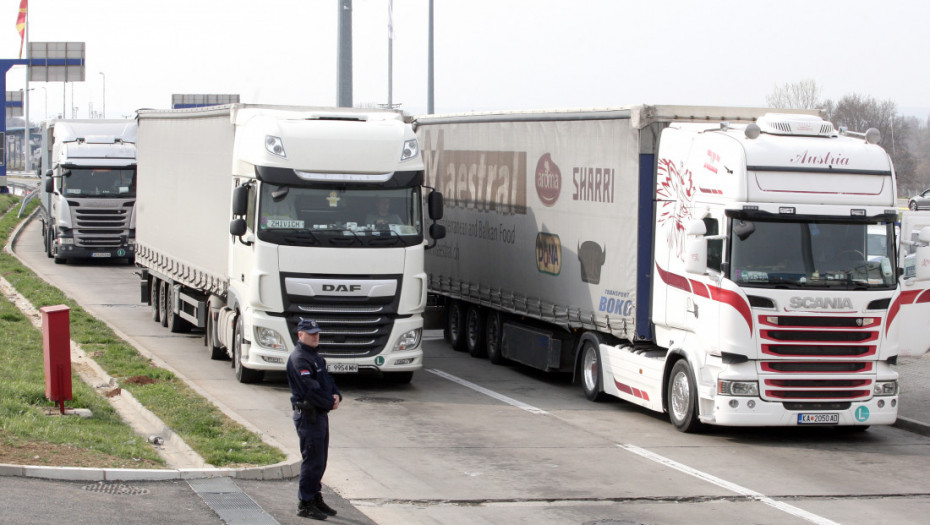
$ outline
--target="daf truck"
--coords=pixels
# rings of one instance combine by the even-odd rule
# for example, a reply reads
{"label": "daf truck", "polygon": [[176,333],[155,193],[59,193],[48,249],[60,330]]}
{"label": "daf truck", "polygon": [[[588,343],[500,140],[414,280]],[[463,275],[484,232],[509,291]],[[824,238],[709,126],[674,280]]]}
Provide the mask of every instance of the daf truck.
{"label": "daf truck", "polygon": [[134,120],[92,119],[88,120],[54,120],[43,123],[39,173],[41,177],[39,185],[41,231],[46,254],[58,264],[64,264],[70,259],[123,259],[132,264],[135,251],[136,143],[136,125]]}
{"label": "daf truck", "polygon": [[[424,202],[430,218],[441,218],[443,197],[438,193],[424,194],[424,168],[415,133],[399,112],[389,111],[237,104],[201,108],[138,111],[139,152],[137,263],[141,268],[141,299],[152,307],[152,317],[174,333],[203,328],[205,343],[214,359],[230,358],[239,382],[261,382],[266,370],[282,371],[297,340],[296,328],[301,319],[315,319],[322,329],[319,348],[331,373],[352,374],[374,372],[396,382],[409,382],[423,360],[421,341],[427,290],[425,269]],[[440,225],[428,225],[435,238],[442,236]]]}
{"label": "daf truck", "polygon": [[[895,249],[896,181],[891,159],[879,145],[877,129],[860,134],[836,128],[816,111],[775,112],[771,109],[643,105],[595,110],[485,113],[419,117],[414,124],[425,155],[427,181],[447,196],[444,224],[449,237],[426,258],[430,290],[446,308],[445,338],[456,348],[498,363],[510,361],[547,371],[572,373],[592,401],[610,395],[667,415],[678,430],[689,432],[706,425],[745,426],[833,425],[858,429],[895,422],[899,396],[897,358],[924,353],[930,347],[928,269],[903,274]],[[914,233],[914,255],[927,263],[930,228]]]}

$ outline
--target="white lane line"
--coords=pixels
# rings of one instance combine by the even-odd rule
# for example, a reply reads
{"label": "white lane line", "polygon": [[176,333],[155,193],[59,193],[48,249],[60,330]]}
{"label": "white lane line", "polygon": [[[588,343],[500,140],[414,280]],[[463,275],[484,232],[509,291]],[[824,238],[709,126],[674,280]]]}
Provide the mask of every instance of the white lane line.
{"label": "white lane line", "polygon": [[[836,522],[782,502],[777,501],[762,494],[711,475],[634,445],[626,444],[617,444],[618,447],[660,464],[677,470],[725,489],[748,497],[806,521],[820,525],[841,525]],[[431,373],[508,404],[534,414],[549,415],[545,411],[504,395],[485,388],[437,369],[426,369]]]}
{"label": "white lane line", "polygon": [[493,391],[480,386],[437,369],[428,369],[427,371],[434,374],[478,392],[513,406],[534,414],[543,415],[549,415],[546,411]]}
{"label": "white lane line", "polygon": [[618,444],[617,446],[645,458],[716,485],[720,487],[751,498],[784,512],[809,522],[821,525],[839,525],[838,523],[785,503],[774,500],[762,494],[708,474],[636,446],[628,444]]}

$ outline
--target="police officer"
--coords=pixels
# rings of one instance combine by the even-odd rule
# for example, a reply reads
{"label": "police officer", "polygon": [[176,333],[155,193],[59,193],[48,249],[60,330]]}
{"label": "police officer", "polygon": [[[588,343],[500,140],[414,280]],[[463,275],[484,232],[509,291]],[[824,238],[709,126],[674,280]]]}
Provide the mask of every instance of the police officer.
{"label": "police officer", "polygon": [[338,513],[323,501],[321,493],[321,480],[327,464],[329,437],[328,412],[337,409],[342,397],[326,368],[325,359],[318,354],[317,348],[321,331],[316,321],[302,318],[298,325],[298,343],[289,357],[286,367],[287,378],[292,395],[291,402],[294,409],[293,418],[297,430],[302,458],[298,492],[299,499],[298,516],[323,520]]}

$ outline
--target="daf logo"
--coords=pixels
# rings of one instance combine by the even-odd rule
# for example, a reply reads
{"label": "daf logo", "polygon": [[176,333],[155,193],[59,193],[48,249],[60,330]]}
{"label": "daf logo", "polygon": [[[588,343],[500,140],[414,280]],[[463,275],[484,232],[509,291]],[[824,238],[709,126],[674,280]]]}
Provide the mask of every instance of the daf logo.
{"label": "daf logo", "polygon": [[845,309],[852,310],[853,306],[850,298],[838,297],[831,298],[827,297],[792,297],[790,300],[790,307],[797,309],[823,309],[838,310]]}
{"label": "daf logo", "polygon": [[342,292],[347,293],[356,292],[361,290],[361,285],[357,284],[348,285],[344,284],[323,284],[321,289],[325,292]]}

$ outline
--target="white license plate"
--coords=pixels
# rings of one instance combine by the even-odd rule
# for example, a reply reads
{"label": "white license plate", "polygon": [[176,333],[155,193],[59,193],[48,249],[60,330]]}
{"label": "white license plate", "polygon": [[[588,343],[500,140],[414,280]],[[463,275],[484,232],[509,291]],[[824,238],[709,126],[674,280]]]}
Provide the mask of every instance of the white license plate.
{"label": "white license plate", "polygon": [[93,258],[109,258],[111,257],[111,253],[106,252],[102,253],[98,252],[95,252],[91,254],[92,259]]}
{"label": "white license plate", "polygon": [[798,415],[798,424],[839,424],[839,417],[838,413],[828,413],[808,414],[802,413]]}
{"label": "white license plate", "polygon": [[354,363],[335,363],[329,364],[328,362],[327,367],[327,371],[331,373],[358,373],[358,365]]}

